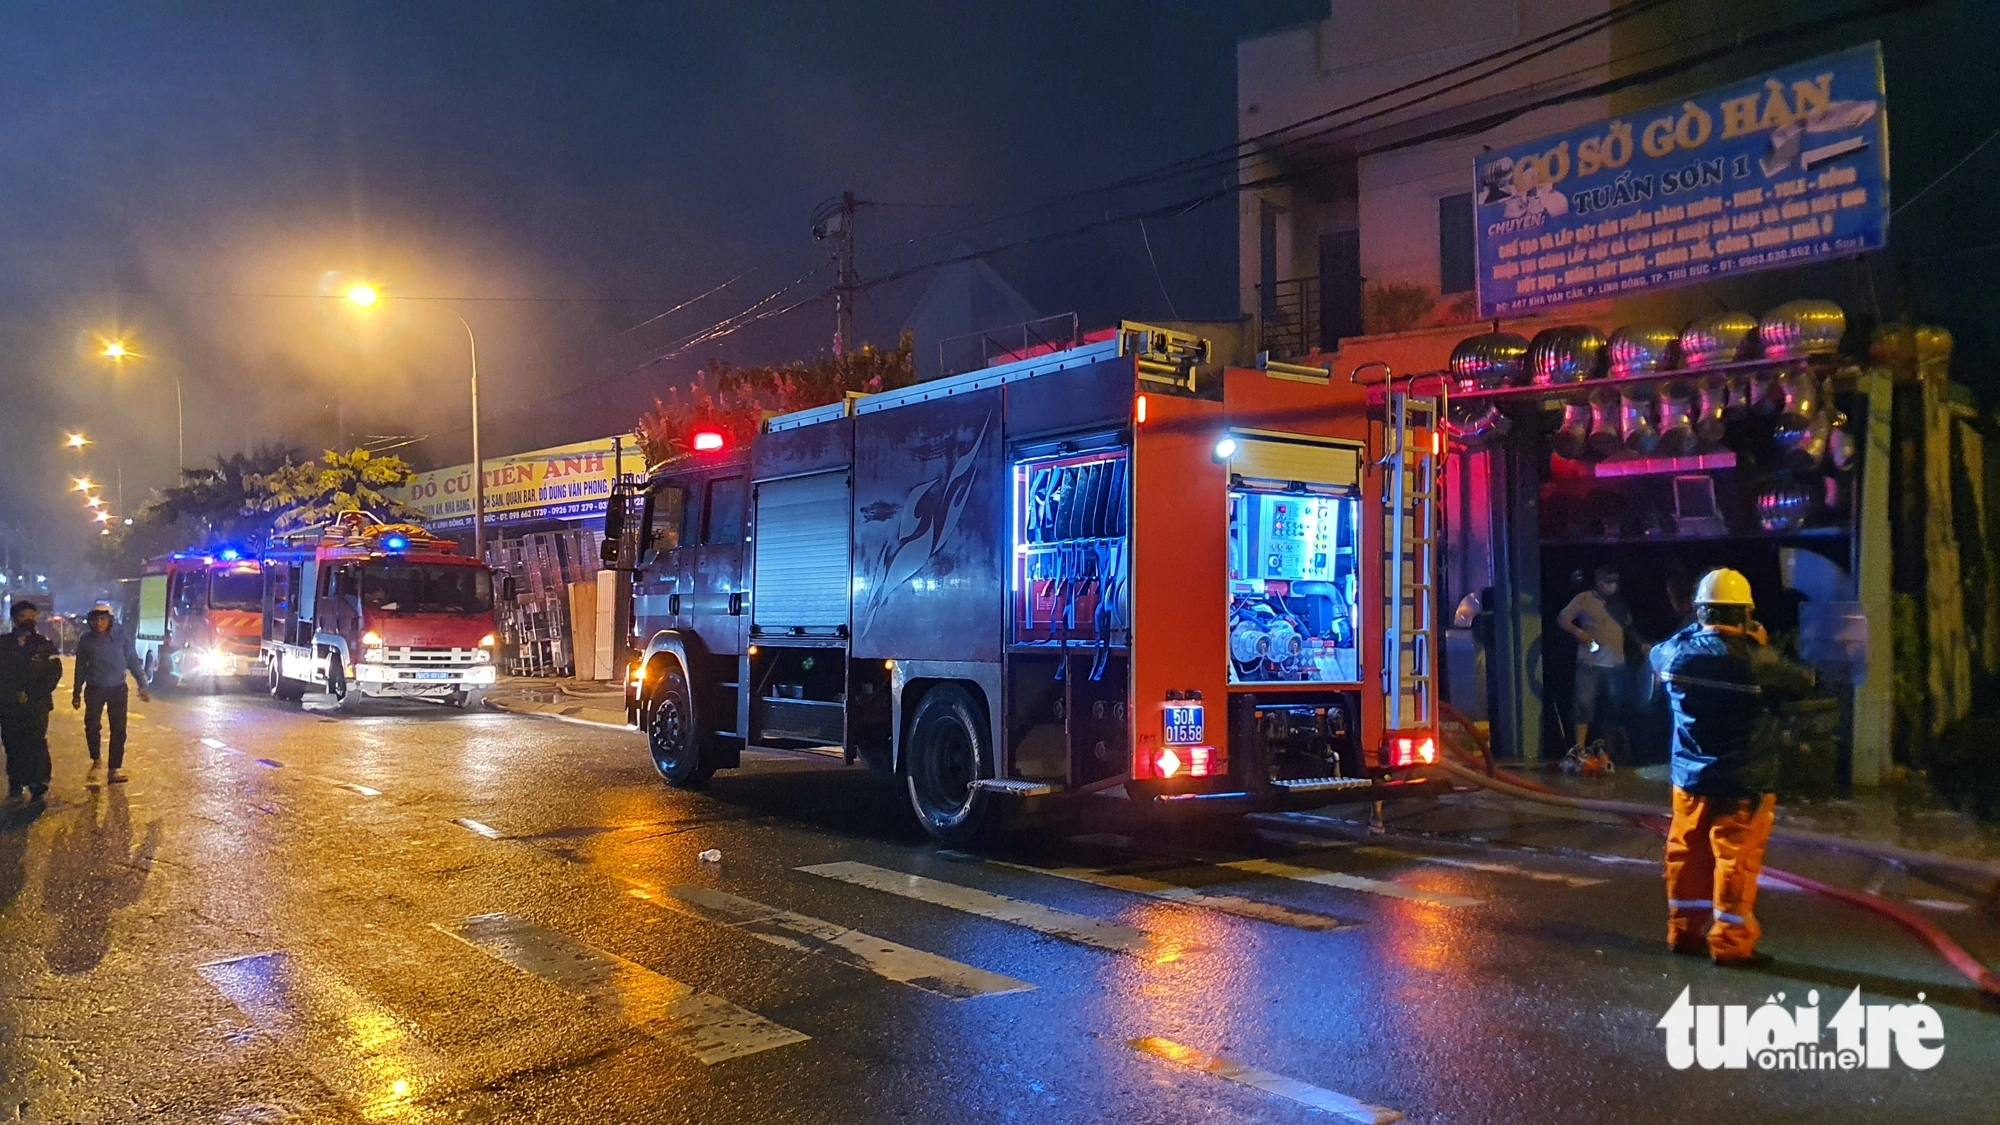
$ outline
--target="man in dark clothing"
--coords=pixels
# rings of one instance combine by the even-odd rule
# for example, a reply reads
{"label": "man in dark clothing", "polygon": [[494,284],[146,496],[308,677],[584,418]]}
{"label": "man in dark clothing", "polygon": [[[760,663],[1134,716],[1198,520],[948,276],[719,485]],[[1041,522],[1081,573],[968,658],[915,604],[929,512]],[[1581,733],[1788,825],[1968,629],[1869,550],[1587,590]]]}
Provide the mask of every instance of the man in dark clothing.
{"label": "man in dark clothing", "polygon": [[52,642],[35,631],[38,609],[33,602],[17,601],[11,607],[12,632],[0,641],[0,743],[4,745],[10,799],[25,790],[33,803],[44,799],[52,771],[46,734],[55,690],[62,676],[60,656]]}
{"label": "man in dark clothing", "polygon": [[1774,701],[1808,694],[1816,685],[1812,671],[1782,659],[1769,645],[1763,627],[1749,616],[1754,604],[1746,577],[1724,568],[1703,576],[1694,594],[1696,621],[1654,647],[1651,660],[1672,709],[1673,816],[1665,850],[1669,945],[1676,953],[1707,953],[1717,965],[1761,965],[1771,959],[1754,951],[1761,929],[1753,913],[1764,849],[1772,826],[1779,769]]}
{"label": "man in dark clothing", "polygon": [[151,699],[145,688],[143,667],[130,640],[114,629],[110,608],[98,607],[88,615],[88,631],[77,641],[72,708],[85,707],[84,723],[93,774],[99,767],[103,716],[108,712],[110,727],[110,782],[117,783],[127,780],[122,770],[127,730],[128,692],[125,677],[128,670],[139,684],[139,697],[143,702]]}

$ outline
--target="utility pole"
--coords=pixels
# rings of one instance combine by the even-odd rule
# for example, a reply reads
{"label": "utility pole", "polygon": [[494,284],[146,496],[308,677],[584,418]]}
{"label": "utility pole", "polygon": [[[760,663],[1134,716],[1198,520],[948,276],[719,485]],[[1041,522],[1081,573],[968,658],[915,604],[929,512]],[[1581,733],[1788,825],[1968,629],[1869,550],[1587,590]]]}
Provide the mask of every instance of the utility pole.
{"label": "utility pole", "polygon": [[833,350],[835,355],[847,354],[854,345],[854,307],[859,285],[855,264],[854,221],[859,202],[850,190],[837,199],[824,202],[814,215],[813,234],[816,240],[832,240],[837,273],[833,289],[836,302],[836,325]]}

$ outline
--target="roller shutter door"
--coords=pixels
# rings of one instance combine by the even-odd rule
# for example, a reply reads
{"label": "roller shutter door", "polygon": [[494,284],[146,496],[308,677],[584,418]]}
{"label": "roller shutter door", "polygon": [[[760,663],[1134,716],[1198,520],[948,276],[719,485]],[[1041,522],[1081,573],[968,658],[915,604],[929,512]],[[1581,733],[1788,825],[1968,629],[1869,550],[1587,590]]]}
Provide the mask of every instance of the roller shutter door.
{"label": "roller shutter door", "polygon": [[787,631],[799,627],[825,631],[848,623],[849,544],[851,504],[847,471],[839,471],[764,483],[757,486],[752,611],[753,631]]}
{"label": "roller shutter door", "polygon": [[1351,443],[1316,440],[1306,437],[1279,437],[1237,432],[1238,447],[1230,462],[1230,472],[1245,478],[1279,483],[1298,482],[1346,491],[1358,491],[1360,484],[1360,450]]}

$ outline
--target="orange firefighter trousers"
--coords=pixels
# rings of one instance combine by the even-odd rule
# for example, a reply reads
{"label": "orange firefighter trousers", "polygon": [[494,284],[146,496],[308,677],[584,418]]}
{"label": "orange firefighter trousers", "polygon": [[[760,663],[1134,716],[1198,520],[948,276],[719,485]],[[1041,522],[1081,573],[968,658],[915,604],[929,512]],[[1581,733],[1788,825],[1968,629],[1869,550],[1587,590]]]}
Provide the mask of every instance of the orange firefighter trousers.
{"label": "orange firefighter trousers", "polygon": [[1665,877],[1669,909],[1667,940],[1675,949],[1698,950],[1705,930],[1708,953],[1719,962],[1749,957],[1762,931],[1753,913],[1764,850],[1774,822],[1775,794],[1765,794],[1755,799],[1712,798],[1692,794],[1673,788],[1673,815],[1665,847]]}

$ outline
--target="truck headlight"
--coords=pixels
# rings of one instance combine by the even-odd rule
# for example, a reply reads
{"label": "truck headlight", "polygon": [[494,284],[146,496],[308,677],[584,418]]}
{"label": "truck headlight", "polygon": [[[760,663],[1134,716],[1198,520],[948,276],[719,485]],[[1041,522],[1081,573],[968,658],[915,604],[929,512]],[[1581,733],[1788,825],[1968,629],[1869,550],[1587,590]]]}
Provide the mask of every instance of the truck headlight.
{"label": "truck headlight", "polygon": [[363,648],[363,661],[369,663],[383,663],[386,658],[386,652],[384,648],[378,646]]}
{"label": "truck headlight", "polygon": [[365,647],[375,648],[379,648],[383,646],[383,638],[376,632],[371,630],[364,633],[360,640]]}
{"label": "truck headlight", "polygon": [[200,674],[212,675],[225,672],[233,671],[234,659],[227,653],[214,650],[203,650],[196,653],[194,659],[195,671]]}
{"label": "truck headlight", "polygon": [[483,648],[476,651],[474,658],[475,663],[486,663],[491,661],[492,657],[492,651]]}

